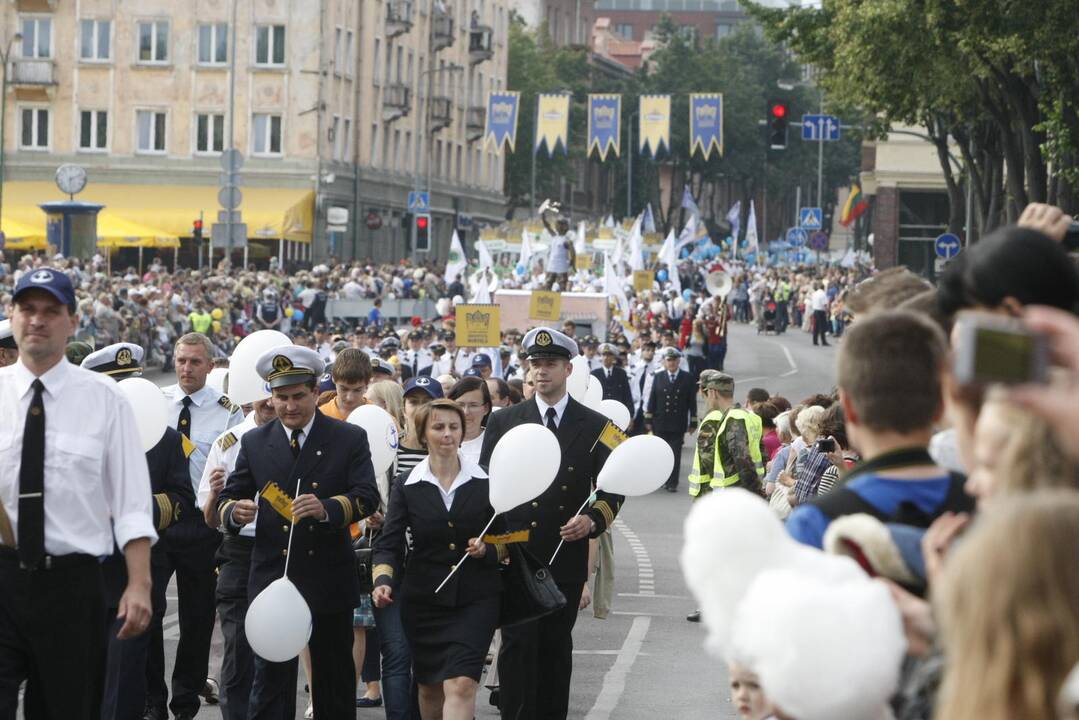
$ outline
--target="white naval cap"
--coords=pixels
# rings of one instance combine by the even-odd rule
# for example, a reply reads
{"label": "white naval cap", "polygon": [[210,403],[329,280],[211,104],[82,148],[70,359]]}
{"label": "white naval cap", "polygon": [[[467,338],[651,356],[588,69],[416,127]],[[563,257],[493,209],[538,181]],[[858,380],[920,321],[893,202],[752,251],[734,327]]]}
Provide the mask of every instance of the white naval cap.
{"label": "white naval cap", "polygon": [[0,320],[0,349],[15,349],[17,346],[14,338],[10,320]]}
{"label": "white naval cap", "polygon": [[82,360],[80,367],[110,376],[142,374],[144,351],[142,347],[132,343],[122,342],[109,345],[91,353]]}
{"label": "white naval cap", "polygon": [[568,359],[578,355],[578,347],[575,341],[559,331],[544,327],[539,327],[533,329],[526,334],[522,342],[522,346],[525,350],[529,358],[548,357],[555,357]]}
{"label": "white naval cap", "polygon": [[316,380],[324,373],[325,363],[316,351],[301,346],[289,345],[272,348],[259,357],[256,363],[256,372],[273,388],[281,387]]}

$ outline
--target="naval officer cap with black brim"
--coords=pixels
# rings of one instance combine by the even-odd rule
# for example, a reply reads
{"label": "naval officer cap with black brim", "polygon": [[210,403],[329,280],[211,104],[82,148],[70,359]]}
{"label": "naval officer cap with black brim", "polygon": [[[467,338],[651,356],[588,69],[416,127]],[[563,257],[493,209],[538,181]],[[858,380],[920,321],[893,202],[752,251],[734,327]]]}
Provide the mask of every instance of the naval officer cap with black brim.
{"label": "naval officer cap with black brim", "polygon": [[317,380],[324,373],[325,363],[317,352],[302,346],[283,346],[270,349],[260,357],[256,364],[256,371],[267,383],[271,389]]}
{"label": "naval officer cap with black brim", "polygon": [[549,358],[570,359],[578,354],[578,347],[575,341],[559,331],[544,327],[538,327],[528,332],[522,342],[529,359]]}

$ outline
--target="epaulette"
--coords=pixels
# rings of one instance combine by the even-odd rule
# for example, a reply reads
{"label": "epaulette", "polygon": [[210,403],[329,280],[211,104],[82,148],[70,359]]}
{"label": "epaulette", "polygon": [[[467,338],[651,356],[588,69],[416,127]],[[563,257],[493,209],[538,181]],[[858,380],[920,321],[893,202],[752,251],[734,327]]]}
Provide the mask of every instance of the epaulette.
{"label": "epaulette", "polygon": [[230,414],[237,412],[241,410],[240,406],[234,404],[227,396],[223,395],[218,399],[218,404],[228,410]]}
{"label": "epaulette", "polygon": [[220,438],[218,441],[219,448],[223,451],[227,451],[231,447],[238,441],[236,437],[233,433],[229,432]]}

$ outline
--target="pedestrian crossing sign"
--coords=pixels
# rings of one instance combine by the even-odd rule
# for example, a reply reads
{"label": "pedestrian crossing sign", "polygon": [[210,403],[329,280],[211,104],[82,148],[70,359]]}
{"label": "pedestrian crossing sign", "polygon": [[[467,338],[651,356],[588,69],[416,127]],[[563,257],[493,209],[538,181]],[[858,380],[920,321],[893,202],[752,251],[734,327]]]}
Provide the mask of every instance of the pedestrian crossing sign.
{"label": "pedestrian crossing sign", "polygon": [[410,191],[408,195],[408,200],[407,204],[408,212],[415,213],[426,213],[430,212],[430,197],[428,192],[424,192]]}

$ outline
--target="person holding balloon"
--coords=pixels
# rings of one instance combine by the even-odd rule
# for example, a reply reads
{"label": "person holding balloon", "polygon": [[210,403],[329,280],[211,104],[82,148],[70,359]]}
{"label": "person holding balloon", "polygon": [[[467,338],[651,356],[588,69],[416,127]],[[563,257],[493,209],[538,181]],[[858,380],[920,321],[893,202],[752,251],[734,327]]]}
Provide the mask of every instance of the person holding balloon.
{"label": "person holding balloon", "polygon": [[[498,555],[494,547],[488,547],[479,535],[495,512],[490,505],[487,473],[460,450],[466,422],[465,412],[453,400],[437,399],[417,409],[413,421],[420,442],[430,454],[392,487],[388,511],[382,533],[375,541],[372,562],[375,579],[374,602],[381,609],[401,599],[406,601],[402,612],[406,634],[412,650],[414,675],[419,686],[420,711],[423,719],[470,720],[475,714],[475,696],[489,646],[499,619],[501,586]],[[463,550],[469,557],[439,591],[448,568],[459,562]],[[412,538],[407,570],[401,580],[406,548],[406,531]]]}

